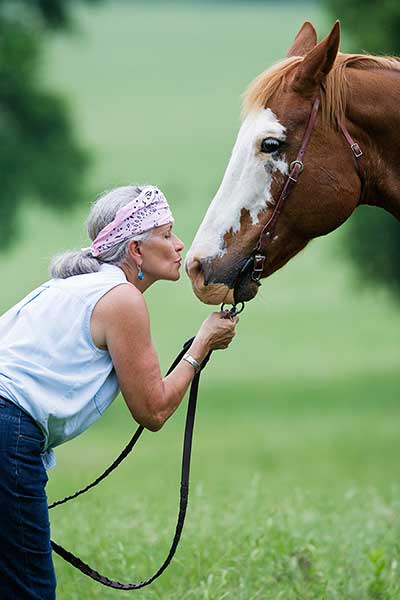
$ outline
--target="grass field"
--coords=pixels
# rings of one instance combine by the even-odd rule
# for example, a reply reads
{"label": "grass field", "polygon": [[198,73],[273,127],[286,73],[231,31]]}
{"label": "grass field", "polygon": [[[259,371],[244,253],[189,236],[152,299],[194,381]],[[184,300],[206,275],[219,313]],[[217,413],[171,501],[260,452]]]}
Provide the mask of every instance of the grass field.
{"label": "grass field", "polygon": [[[194,443],[191,496],[182,544],[168,572],[153,586],[136,594],[149,599],[176,600],[396,600],[400,598],[400,402],[400,309],[379,289],[360,291],[341,247],[345,228],[314,243],[286,267],[265,282],[257,300],[246,308],[232,349],[215,355],[204,376]],[[330,24],[315,4],[282,5],[162,3],[151,5],[125,2],[77,12],[79,30],[71,37],[52,39],[45,72],[49,83],[68,95],[82,139],[92,147],[95,161],[90,184],[94,194],[123,182],[152,182],[164,188],[176,214],[176,229],[188,245],[220,181],[239,125],[240,95],[251,79],[268,65],[282,57],[302,22],[310,17],[325,35]],[[176,520],[181,442],[185,409],[184,405],[159,434],[145,434],[134,455],[105,484],[73,504],[52,511],[52,536],[105,574],[124,581],[148,578],[166,555]],[[47,277],[47,263],[52,254],[65,248],[88,245],[83,226],[90,199],[72,215],[60,217],[27,202],[23,234],[15,249],[2,259],[0,270],[3,284],[0,302],[2,311]],[[48,495],[51,501],[90,481],[118,453],[134,429],[120,398],[93,428],[57,451],[58,467],[49,473]],[[193,334],[210,309],[195,301],[185,276],[178,284],[160,284],[147,292],[154,338],[165,370],[185,338]],[[56,558],[59,599],[118,598],[118,593],[93,583]]]}

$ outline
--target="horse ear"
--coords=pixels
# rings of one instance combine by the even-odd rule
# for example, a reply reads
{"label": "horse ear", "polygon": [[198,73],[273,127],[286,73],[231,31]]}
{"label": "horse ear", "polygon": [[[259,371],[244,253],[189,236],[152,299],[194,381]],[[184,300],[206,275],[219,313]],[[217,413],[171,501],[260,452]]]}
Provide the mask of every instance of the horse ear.
{"label": "horse ear", "polygon": [[288,58],[294,56],[304,56],[310,51],[317,45],[317,33],[314,27],[311,22],[305,21],[298,33],[292,45],[288,51],[287,56]]}
{"label": "horse ear", "polygon": [[329,35],[325,38],[310,51],[305,56],[303,60],[299,65],[292,85],[294,90],[298,93],[306,97],[311,97],[315,94],[317,89],[324,80],[332,68],[338,53],[340,40],[340,24],[337,20]]}

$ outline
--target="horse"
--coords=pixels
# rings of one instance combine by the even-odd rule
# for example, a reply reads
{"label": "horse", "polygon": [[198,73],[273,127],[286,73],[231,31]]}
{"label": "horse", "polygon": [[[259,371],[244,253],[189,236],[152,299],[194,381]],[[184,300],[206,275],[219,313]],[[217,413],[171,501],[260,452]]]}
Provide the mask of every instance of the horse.
{"label": "horse", "polygon": [[[316,31],[311,22],[305,21],[285,58],[258,76],[249,86],[244,96],[242,124],[221,184],[205,215],[187,254],[185,267],[196,296],[206,304],[236,304],[254,298],[260,284],[258,279],[267,277],[283,266],[314,238],[325,235],[342,225],[359,205],[366,204],[383,208],[400,221],[400,150],[399,139],[400,117],[400,62],[399,58],[339,53],[340,23],[336,22],[328,35],[318,44]],[[287,184],[293,188],[282,206],[280,192]],[[298,153],[308,135],[306,152]],[[268,253],[264,248],[268,236]]]}

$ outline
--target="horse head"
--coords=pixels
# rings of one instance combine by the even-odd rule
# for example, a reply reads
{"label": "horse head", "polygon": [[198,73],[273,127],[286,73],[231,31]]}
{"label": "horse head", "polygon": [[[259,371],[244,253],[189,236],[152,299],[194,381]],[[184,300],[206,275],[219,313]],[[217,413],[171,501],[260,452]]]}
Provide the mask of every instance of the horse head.
{"label": "horse head", "polygon": [[[289,172],[289,166],[298,153],[316,96],[321,95],[321,107],[304,159],[304,170],[281,214],[261,274],[263,278],[269,276],[305,247],[311,239],[331,232],[346,220],[360,201],[361,184],[355,161],[338,127],[338,113],[344,110],[341,105],[342,95],[336,97],[334,91],[339,82],[332,71],[337,60],[340,37],[339,22],[335,24],[328,36],[318,44],[315,28],[307,21],[300,30],[285,59],[257,77],[249,87],[244,98],[244,118],[222,182],[200,226],[188,253],[185,265],[196,295],[206,304],[232,303],[235,283],[246,261],[253,251],[261,232],[273,213],[274,206]],[[247,273],[242,278],[235,301],[248,301],[256,295],[259,284]]]}

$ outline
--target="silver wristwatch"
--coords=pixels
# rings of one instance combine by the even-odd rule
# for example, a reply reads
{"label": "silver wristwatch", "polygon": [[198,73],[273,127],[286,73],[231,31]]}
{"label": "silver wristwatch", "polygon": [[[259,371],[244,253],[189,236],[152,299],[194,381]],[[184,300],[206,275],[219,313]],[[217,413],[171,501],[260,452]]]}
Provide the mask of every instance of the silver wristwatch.
{"label": "silver wristwatch", "polygon": [[184,360],[193,366],[194,369],[196,374],[200,371],[201,367],[201,363],[200,363],[192,356],[187,352],[183,357],[183,361]]}

